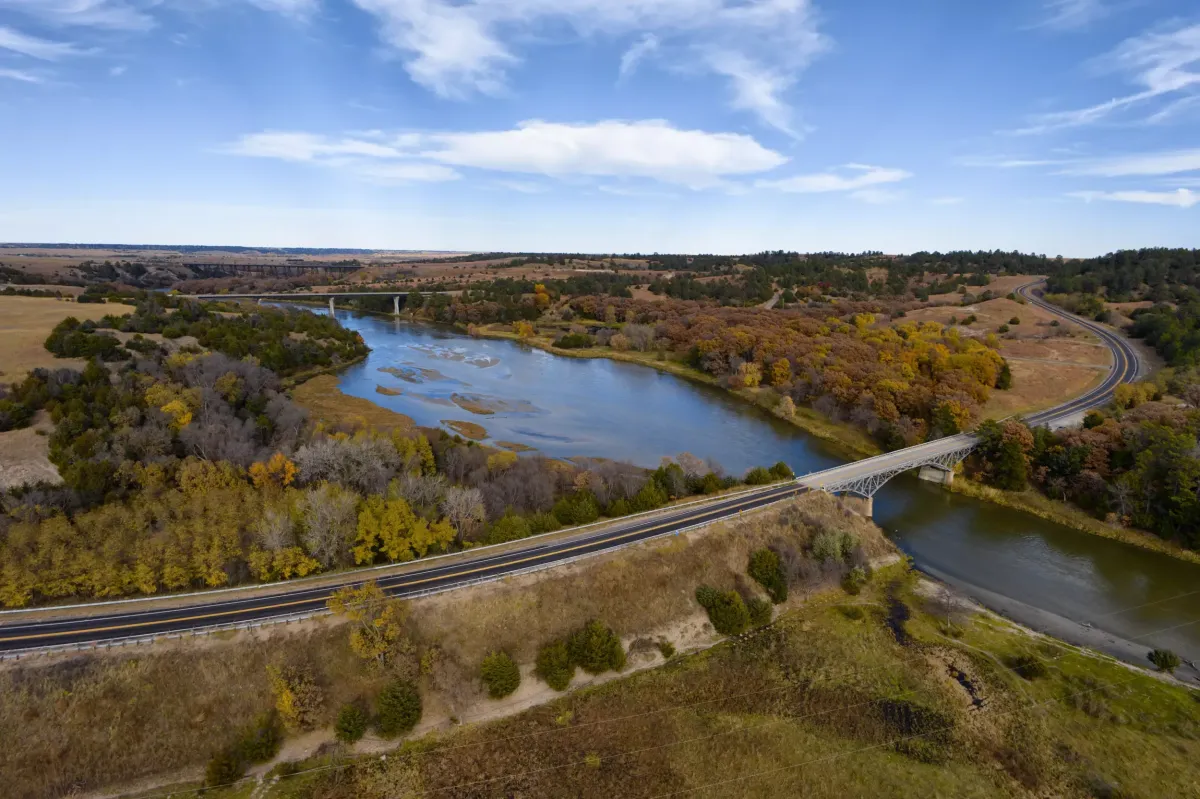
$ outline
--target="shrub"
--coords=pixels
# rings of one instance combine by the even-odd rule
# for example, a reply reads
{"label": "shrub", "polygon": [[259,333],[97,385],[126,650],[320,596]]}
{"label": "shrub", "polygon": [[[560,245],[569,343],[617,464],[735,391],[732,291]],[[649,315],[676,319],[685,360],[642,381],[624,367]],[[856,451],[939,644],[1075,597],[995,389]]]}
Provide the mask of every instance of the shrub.
{"label": "shrub", "polygon": [[657,509],[666,504],[670,498],[655,480],[648,480],[633,498],[629,505],[632,512],[643,512]]}
{"label": "shrub", "polygon": [[1025,679],[1031,681],[1049,676],[1049,669],[1041,658],[1031,653],[1026,653],[1015,657],[1012,661],[1011,668],[1019,675]]}
{"label": "shrub", "polygon": [[1097,411],[1093,410],[1086,413],[1083,422],[1083,427],[1086,429],[1092,429],[1101,425],[1105,419],[1104,415]]}
{"label": "shrub", "polygon": [[855,605],[848,605],[840,608],[840,612],[848,619],[855,621],[863,619],[865,614],[861,606]]}
{"label": "shrub", "polygon": [[750,624],[755,627],[762,626],[771,622],[773,615],[771,603],[766,600],[759,598],[753,598],[747,604],[747,608]]}
{"label": "shrub", "polygon": [[788,587],[780,559],[774,551],[763,548],[752,553],[749,563],[748,570],[748,575],[761,585],[775,604],[780,604],[786,601],[788,596]]}
{"label": "shrub", "polygon": [[828,561],[843,562],[853,552],[856,542],[853,536],[847,532],[831,531],[826,530],[819,533],[815,536],[811,545],[813,558],[822,562]]}
{"label": "shrub", "polygon": [[553,513],[545,512],[539,512],[528,517],[528,523],[532,535],[556,531],[561,528],[561,524],[557,518]]}
{"label": "shrub", "polygon": [[507,513],[493,524],[487,534],[486,543],[495,544],[518,540],[528,537],[532,534],[529,522],[522,517],[509,513]]}
{"label": "shrub", "polygon": [[1009,320],[1008,325],[1018,325],[1022,322],[1018,316],[1014,316]]}
{"label": "shrub", "polygon": [[699,493],[710,494],[718,492],[724,487],[720,477],[713,472],[709,472],[702,477],[699,484]]}
{"label": "shrub", "polygon": [[676,653],[676,648],[671,641],[664,639],[660,639],[657,643],[657,647],[664,660],[670,660]]}
{"label": "shrub", "polygon": [[578,525],[585,524],[595,521],[599,516],[599,508],[595,499],[590,491],[583,490],[561,498],[555,504],[553,508],[553,514],[562,525]]}
{"label": "shrub", "polygon": [[779,461],[770,468],[770,473],[772,477],[778,480],[792,479],[795,476],[793,471],[789,465],[783,461]]}
{"label": "shrub", "polygon": [[285,724],[293,730],[307,730],[314,726],[324,703],[323,692],[310,675],[302,671],[288,667],[267,666],[268,679],[275,698],[275,706]]}
{"label": "shrub", "polygon": [[358,702],[345,704],[339,712],[335,725],[335,734],[337,739],[344,743],[353,743],[361,739],[365,734],[369,725],[369,714]]}
{"label": "shrub", "polygon": [[1171,673],[1181,665],[1181,659],[1177,654],[1170,650],[1164,649],[1154,649],[1148,653],[1147,657],[1154,666],[1159,670]]}
{"label": "shrub", "polygon": [[515,692],[519,686],[521,678],[518,666],[508,654],[502,651],[498,651],[488,654],[483,660],[481,666],[481,678],[486,686],[490,697],[498,700]]}
{"label": "shrub", "polygon": [[618,671],[624,668],[626,660],[625,653],[619,639],[612,630],[596,619],[574,632],[568,639],[567,646],[571,661],[588,673],[599,674],[609,670]]}
{"label": "shrub", "polygon": [[1006,324],[1001,324],[997,329],[997,333],[1004,334],[1009,332],[1009,326]]}
{"label": "shrub", "polygon": [[554,346],[560,348],[568,349],[573,348],[587,348],[593,346],[594,342],[592,337],[583,333],[569,333],[562,336],[554,341]]}
{"label": "shrub", "polygon": [[223,750],[212,757],[206,767],[205,776],[205,785],[210,787],[225,785],[238,781],[245,773],[246,764],[237,757],[236,753],[230,750]]}
{"label": "shrub", "polygon": [[384,736],[391,737],[409,732],[417,723],[422,716],[422,702],[418,689],[410,681],[397,679],[388,684],[381,692],[377,701],[377,729]]}
{"label": "shrub", "polygon": [[539,651],[536,662],[535,674],[552,688],[559,691],[566,690],[574,676],[575,666],[565,642],[561,641],[555,641],[542,647]]}
{"label": "shrub", "polygon": [[754,467],[745,474],[744,482],[749,485],[763,485],[771,483],[774,479],[769,471],[763,467]]}
{"label": "shrub", "polygon": [[715,630],[721,635],[735,635],[744,631],[750,623],[749,611],[740,595],[734,591],[722,592],[709,586],[701,585],[696,589],[696,597],[699,604],[704,607]]}
{"label": "shrub", "polygon": [[861,567],[856,566],[850,570],[843,581],[843,587],[846,592],[852,595],[856,595],[860,593],[863,587],[868,582],[868,576],[865,570]]}
{"label": "shrub", "polygon": [[630,514],[632,512],[629,502],[623,498],[621,498],[609,504],[606,510],[606,515],[613,518]]}
{"label": "shrub", "polygon": [[243,730],[236,740],[213,756],[206,768],[205,784],[209,786],[223,785],[239,780],[245,773],[248,764],[266,762],[278,753],[282,738],[278,715],[272,712],[261,716],[249,727]]}

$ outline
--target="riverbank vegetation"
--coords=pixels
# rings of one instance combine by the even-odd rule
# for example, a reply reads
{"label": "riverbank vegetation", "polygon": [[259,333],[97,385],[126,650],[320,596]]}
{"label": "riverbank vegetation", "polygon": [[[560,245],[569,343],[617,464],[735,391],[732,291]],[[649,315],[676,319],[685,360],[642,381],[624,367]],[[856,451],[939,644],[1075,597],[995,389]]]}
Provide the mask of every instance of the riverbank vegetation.
{"label": "riverbank vegetation", "polygon": [[[470,786],[474,796],[608,796],[700,790],[715,783],[740,795],[846,796],[869,793],[887,784],[896,796],[1161,796],[1164,788],[1199,780],[1200,707],[1187,689],[1029,633],[928,588],[901,564],[876,569],[853,596],[841,589],[855,564],[867,565],[892,550],[877,527],[815,494],[773,511],[540,574],[404,603],[351,596],[327,622],[219,640],[183,651],[166,645],[128,655],[114,653],[8,665],[0,671],[0,732],[10,744],[0,754],[8,794],[18,799],[98,790],[134,781],[148,792],[192,796],[203,782],[238,781],[203,793],[218,799],[246,796],[393,799]],[[721,644],[696,596],[699,585],[748,606],[786,597],[770,626],[759,615],[749,633]],[[267,761],[243,779],[241,773],[257,760]]]}

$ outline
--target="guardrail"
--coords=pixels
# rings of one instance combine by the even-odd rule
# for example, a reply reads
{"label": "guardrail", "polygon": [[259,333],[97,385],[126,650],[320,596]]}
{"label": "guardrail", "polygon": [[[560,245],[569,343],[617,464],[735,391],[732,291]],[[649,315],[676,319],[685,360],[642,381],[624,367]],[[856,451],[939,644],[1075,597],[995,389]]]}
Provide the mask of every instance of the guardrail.
{"label": "guardrail", "polygon": [[[251,630],[268,626],[296,623],[318,617],[330,615],[330,610],[323,609],[259,620],[201,626],[184,630],[127,637],[101,641],[33,647],[0,652],[0,662],[16,660],[33,656],[69,653],[97,652],[164,641],[191,638],[224,632]],[[684,533],[716,523],[707,521],[633,541],[564,559],[540,564],[515,571],[479,577],[449,585],[393,594],[392,598],[412,600],[552,569],[616,551],[626,547]],[[747,511],[757,512],[794,498],[788,495]]]}

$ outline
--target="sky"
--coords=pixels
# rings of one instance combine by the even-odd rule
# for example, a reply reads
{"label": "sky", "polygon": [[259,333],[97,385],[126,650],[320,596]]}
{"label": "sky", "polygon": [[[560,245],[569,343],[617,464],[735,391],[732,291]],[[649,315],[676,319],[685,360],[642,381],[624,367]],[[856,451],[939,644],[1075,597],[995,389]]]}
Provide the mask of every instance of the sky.
{"label": "sky", "polygon": [[1080,257],[1141,246],[1200,247],[1200,6],[1180,0],[600,0],[0,0],[0,241],[129,243],[606,253],[1004,249]]}

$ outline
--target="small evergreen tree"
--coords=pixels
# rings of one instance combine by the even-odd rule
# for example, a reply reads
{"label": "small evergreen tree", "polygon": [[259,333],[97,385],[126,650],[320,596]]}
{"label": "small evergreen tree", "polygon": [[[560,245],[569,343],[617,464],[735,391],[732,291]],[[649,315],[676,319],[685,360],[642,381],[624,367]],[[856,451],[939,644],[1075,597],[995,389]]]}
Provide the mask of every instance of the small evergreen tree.
{"label": "small evergreen tree", "polygon": [[521,677],[519,667],[508,654],[502,651],[489,653],[481,662],[481,678],[486,686],[490,697],[498,700],[515,692],[520,684]]}
{"label": "small evergreen tree", "polygon": [[418,689],[410,681],[397,679],[387,685],[381,692],[377,701],[377,727],[379,732],[386,737],[392,737],[409,732],[420,720],[422,713],[422,702]]}
{"label": "small evergreen tree", "polygon": [[344,743],[354,743],[361,739],[365,734],[369,725],[369,716],[366,710],[358,703],[348,703],[340,709],[335,725],[335,734],[338,740]]}
{"label": "small evergreen tree", "polygon": [[779,557],[774,551],[765,548],[752,552],[747,573],[765,589],[774,604],[780,604],[786,601],[788,596],[788,587],[785,575]]}

